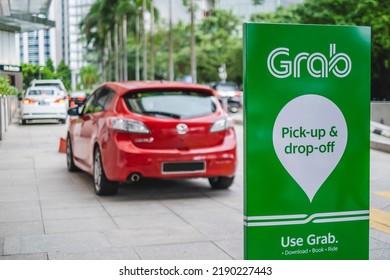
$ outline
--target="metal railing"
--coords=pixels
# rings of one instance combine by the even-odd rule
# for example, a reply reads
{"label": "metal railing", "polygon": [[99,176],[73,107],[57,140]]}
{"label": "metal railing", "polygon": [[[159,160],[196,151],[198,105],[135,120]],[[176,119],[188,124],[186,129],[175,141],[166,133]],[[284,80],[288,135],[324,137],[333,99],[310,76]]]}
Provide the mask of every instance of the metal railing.
{"label": "metal railing", "polygon": [[18,105],[18,100],[17,96],[6,96],[0,95],[0,139],[1,141],[4,137],[6,131],[7,131],[10,124],[17,111]]}

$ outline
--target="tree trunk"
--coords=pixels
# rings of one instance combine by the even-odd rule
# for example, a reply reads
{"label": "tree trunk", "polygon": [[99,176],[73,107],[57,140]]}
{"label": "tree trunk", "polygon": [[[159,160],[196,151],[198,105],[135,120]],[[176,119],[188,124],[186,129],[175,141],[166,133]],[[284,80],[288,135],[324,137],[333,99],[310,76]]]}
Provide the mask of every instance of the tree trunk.
{"label": "tree trunk", "polygon": [[125,16],[123,20],[123,58],[123,77],[126,82],[128,79],[128,73],[127,48],[127,17]]}
{"label": "tree trunk", "polygon": [[147,43],[146,24],[146,17],[145,19],[146,13],[146,0],[143,0],[142,9],[142,16],[143,14],[142,21],[143,39],[143,79],[144,81],[147,80]]}
{"label": "tree trunk", "polygon": [[139,13],[137,10],[136,23],[136,39],[135,60],[136,58],[135,65],[135,78],[138,82],[140,79],[140,65],[139,61],[140,57],[139,53],[140,37],[140,18]]}
{"label": "tree trunk", "polygon": [[119,81],[119,65],[118,48],[118,26],[117,21],[114,26],[114,53],[115,59],[114,57],[115,63],[115,81]]}
{"label": "tree trunk", "polygon": [[107,81],[112,81],[112,65],[111,60],[112,44],[112,40],[111,31],[108,31],[107,37],[108,39],[108,51],[107,70],[108,77]]}
{"label": "tree trunk", "polygon": [[191,70],[192,82],[195,83],[197,82],[197,78],[196,54],[195,35],[195,11],[194,0],[191,0]]}
{"label": "tree trunk", "polygon": [[169,33],[168,37],[169,43],[169,80],[172,81],[174,80],[174,70],[173,51],[173,47],[172,28],[172,0],[169,0]]}
{"label": "tree trunk", "polygon": [[154,58],[155,54],[154,37],[154,0],[151,0],[151,17],[150,36],[151,44],[150,63],[150,69],[151,67],[150,74],[151,75],[150,79],[153,80],[155,79],[155,63]]}
{"label": "tree trunk", "polygon": [[118,22],[118,35],[119,39],[118,54],[118,66],[119,70],[118,71],[119,81],[123,81],[123,58],[122,60],[123,54],[123,23],[122,25],[120,19]]}

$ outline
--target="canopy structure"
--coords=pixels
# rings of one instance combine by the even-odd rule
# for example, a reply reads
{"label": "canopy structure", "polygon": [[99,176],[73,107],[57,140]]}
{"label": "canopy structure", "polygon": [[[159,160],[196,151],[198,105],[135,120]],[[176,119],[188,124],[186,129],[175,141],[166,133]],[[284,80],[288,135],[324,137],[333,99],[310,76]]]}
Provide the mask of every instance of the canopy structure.
{"label": "canopy structure", "polygon": [[55,27],[55,22],[47,19],[48,11],[52,0],[0,0],[0,30],[12,32],[24,32]]}

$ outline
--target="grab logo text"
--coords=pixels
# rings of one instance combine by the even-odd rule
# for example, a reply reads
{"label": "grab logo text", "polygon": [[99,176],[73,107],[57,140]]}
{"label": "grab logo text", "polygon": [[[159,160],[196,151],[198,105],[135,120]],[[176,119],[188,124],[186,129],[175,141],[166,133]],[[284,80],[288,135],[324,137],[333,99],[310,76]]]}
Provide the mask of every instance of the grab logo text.
{"label": "grab logo text", "polygon": [[290,49],[284,47],[276,48],[268,55],[267,64],[268,69],[273,76],[277,78],[287,78],[291,76],[294,78],[301,78],[301,67],[303,63],[302,70],[306,64],[307,71],[313,78],[328,78],[330,73],[339,78],[345,78],[350,74],[352,67],[352,62],[349,56],[344,53],[336,53],[336,44],[330,44],[330,54],[329,58],[321,53],[317,52],[310,54],[306,52],[301,52],[294,57],[290,57]]}

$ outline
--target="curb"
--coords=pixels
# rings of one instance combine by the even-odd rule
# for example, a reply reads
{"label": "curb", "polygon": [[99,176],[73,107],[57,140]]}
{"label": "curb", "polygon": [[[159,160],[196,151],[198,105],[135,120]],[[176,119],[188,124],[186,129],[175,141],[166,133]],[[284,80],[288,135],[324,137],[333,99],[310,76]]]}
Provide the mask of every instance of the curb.
{"label": "curb", "polygon": [[385,152],[390,153],[390,127],[387,126],[373,121],[371,121],[370,124],[370,133],[371,131],[370,140],[370,147],[373,149]]}

